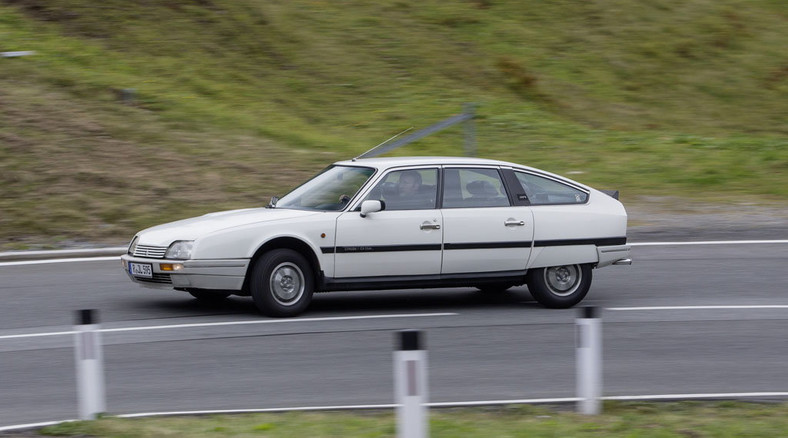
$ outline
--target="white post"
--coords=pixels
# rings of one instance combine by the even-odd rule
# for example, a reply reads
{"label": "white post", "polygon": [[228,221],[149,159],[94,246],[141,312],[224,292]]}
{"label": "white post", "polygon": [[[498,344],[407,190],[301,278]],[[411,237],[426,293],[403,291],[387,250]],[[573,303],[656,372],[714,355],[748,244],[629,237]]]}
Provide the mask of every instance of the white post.
{"label": "white post", "polygon": [[576,379],[578,403],[578,412],[585,415],[597,415],[601,413],[602,382],[602,334],[598,308],[594,307],[585,307],[581,309],[581,316],[576,319]]}
{"label": "white post", "polygon": [[394,353],[394,374],[397,421],[397,438],[427,438],[429,434],[427,411],[428,393],[427,368],[427,354],[423,348],[422,331],[406,330],[397,333],[398,349]]}
{"label": "white post", "polygon": [[96,310],[81,310],[76,312],[75,339],[75,354],[77,374],[77,383],[79,410],[79,419],[84,420],[93,420],[97,418],[98,414],[106,411],[103,359],[102,347]]}

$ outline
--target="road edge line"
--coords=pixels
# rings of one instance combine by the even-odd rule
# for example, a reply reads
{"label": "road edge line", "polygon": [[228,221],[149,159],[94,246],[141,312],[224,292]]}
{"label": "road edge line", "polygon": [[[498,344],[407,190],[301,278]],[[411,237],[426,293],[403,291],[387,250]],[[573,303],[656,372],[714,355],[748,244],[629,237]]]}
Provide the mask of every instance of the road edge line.
{"label": "road edge line", "polygon": [[[170,416],[210,415],[256,413],[271,413],[305,411],[330,411],[392,409],[396,407],[396,404],[372,404],[366,405],[308,406],[276,408],[242,409],[212,410],[178,411],[149,412],[113,415],[108,417],[123,418],[136,418]],[[616,396],[601,397],[606,401],[648,401],[713,399],[730,400],[761,398],[788,398],[788,392],[748,392],[744,393],[717,393],[663,394]],[[432,408],[440,408],[506,405],[517,404],[553,404],[576,403],[579,399],[574,397],[558,398],[496,400],[453,402],[431,402],[426,405]],[[0,432],[17,431],[37,428],[71,422],[79,420],[62,420],[18,425],[0,426]]]}

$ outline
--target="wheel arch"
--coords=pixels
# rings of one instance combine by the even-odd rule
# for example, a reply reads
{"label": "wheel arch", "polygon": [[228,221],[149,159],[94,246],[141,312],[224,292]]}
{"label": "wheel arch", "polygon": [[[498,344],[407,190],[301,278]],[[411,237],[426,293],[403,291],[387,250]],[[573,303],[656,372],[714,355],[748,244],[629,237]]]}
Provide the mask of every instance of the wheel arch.
{"label": "wheel arch", "polygon": [[322,270],[317,255],[311,246],[306,242],[298,238],[289,236],[283,236],[274,238],[266,242],[257,249],[250,260],[249,267],[245,276],[243,287],[244,293],[250,293],[249,284],[251,270],[257,260],[265,253],[276,249],[290,249],[299,253],[305,257],[312,267],[316,287],[322,284]]}

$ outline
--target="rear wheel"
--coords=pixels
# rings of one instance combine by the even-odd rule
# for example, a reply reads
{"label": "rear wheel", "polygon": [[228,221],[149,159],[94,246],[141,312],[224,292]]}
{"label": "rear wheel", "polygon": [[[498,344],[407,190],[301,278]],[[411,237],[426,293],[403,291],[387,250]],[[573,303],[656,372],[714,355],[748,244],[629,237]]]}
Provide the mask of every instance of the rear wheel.
{"label": "rear wheel", "polygon": [[269,316],[280,317],[296,316],[305,310],[311,301],[314,288],[314,279],[312,267],[303,255],[291,249],[276,249],[264,254],[255,263],[250,281],[251,293],[255,304],[262,313]]}
{"label": "rear wheel", "polygon": [[528,272],[527,279],[528,289],[536,301],[548,308],[569,308],[580,302],[588,293],[592,279],[592,269],[590,264],[567,265],[532,269]]}

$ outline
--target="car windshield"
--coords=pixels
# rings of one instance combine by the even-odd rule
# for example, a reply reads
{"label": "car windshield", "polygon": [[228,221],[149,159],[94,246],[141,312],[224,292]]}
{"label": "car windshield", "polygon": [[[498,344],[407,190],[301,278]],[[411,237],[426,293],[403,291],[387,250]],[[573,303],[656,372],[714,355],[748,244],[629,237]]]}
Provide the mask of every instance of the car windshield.
{"label": "car windshield", "polygon": [[339,211],[345,207],[356,193],[373,174],[376,170],[366,167],[336,166],[330,166],[314,177],[284,196],[276,203],[275,208],[286,208],[312,210]]}

